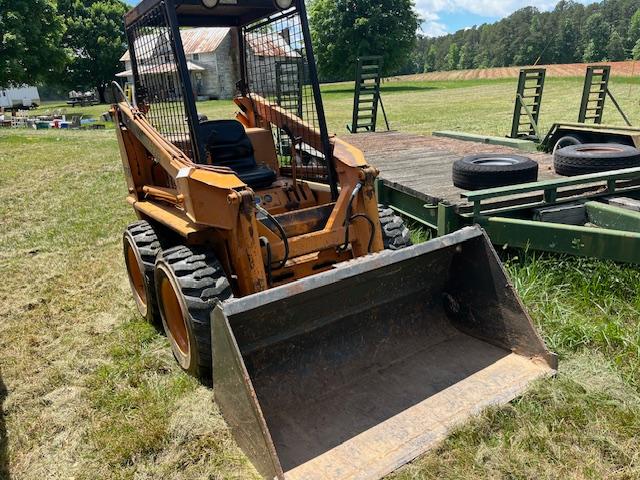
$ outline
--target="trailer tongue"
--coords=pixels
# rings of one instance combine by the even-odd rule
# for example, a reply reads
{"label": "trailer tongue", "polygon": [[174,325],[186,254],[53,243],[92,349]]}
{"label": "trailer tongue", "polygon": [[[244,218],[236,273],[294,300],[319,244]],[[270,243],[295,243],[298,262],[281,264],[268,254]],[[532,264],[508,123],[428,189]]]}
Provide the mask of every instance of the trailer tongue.
{"label": "trailer tongue", "polygon": [[212,315],[213,364],[216,401],[240,445],[264,478],[322,480],[381,478],[436,445],[452,428],[487,406],[506,403],[522,393],[531,381],[555,373],[556,357],[547,350],[511,285],[488,239],[479,228],[470,228],[399,252],[386,252],[344,264],[333,270],[275,289],[219,305]]}

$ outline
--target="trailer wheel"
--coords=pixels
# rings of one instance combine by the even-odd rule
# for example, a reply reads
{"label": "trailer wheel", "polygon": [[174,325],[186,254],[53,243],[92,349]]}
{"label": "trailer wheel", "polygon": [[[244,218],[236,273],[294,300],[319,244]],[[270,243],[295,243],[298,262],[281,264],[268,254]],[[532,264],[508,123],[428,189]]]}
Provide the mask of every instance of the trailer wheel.
{"label": "trailer wheel", "polygon": [[553,151],[554,155],[557,150],[565,148],[569,146],[580,145],[585,143],[584,139],[578,135],[568,135],[561,137],[555,145]]}
{"label": "trailer wheel", "polygon": [[217,303],[231,298],[232,291],[221,264],[211,252],[205,250],[183,246],[178,246],[162,253],[156,262],[155,279],[159,308],[163,325],[175,358],[183,370],[207,384],[212,384],[211,370],[212,366],[210,316]]}
{"label": "trailer wheel", "polygon": [[385,249],[394,250],[402,249],[412,245],[410,230],[406,226],[404,220],[400,217],[390,208],[379,204],[379,216],[382,230],[384,245]]}
{"label": "trailer wheel", "polygon": [[466,157],[455,162],[453,168],[453,182],[456,187],[469,191],[531,182],[537,181],[539,167],[536,162],[525,156],[506,154],[478,154]]}
{"label": "trailer wheel", "polygon": [[557,174],[564,176],[574,176],[586,174],[604,172],[640,166],[640,150],[630,146],[619,144],[608,143],[606,144],[589,144],[570,146],[554,152],[554,166]]}
{"label": "trailer wheel", "polygon": [[157,304],[154,277],[155,262],[158,255],[162,250],[160,241],[157,233],[147,221],[140,221],[128,226],[123,235],[123,252],[130,285],[139,313],[151,324],[159,326],[161,322]]}

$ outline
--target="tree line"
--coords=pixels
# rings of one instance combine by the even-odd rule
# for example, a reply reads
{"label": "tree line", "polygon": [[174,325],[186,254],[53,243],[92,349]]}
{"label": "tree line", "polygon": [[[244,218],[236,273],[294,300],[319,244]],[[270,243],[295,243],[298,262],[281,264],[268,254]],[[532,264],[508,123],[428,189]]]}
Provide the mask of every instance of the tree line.
{"label": "tree line", "polygon": [[130,7],[121,0],[0,0],[0,88],[21,84],[40,85],[63,89],[83,89],[96,88],[103,102],[106,87],[121,68],[119,59],[126,49],[126,41],[123,22],[123,16]]}
{"label": "tree line", "polygon": [[585,5],[573,1],[561,0],[552,11],[541,11],[534,7],[526,7],[495,23],[471,27],[443,37],[431,38],[419,35],[415,47],[402,73],[420,73],[424,72],[544,64],[557,64],[640,59],[640,0],[606,0],[600,3]]}
{"label": "tree line", "polygon": [[[551,11],[541,11],[534,7],[523,8],[495,23],[471,27],[446,36],[431,38],[416,33],[421,22],[413,0],[308,0],[311,28],[321,79],[327,81],[348,80],[354,77],[356,59],[360,56],[383,55],[385,75],[523,65],[611,61],[640,58],[640,0],[609,0],[589,5],[563,0]],[[122,17],[130,7],[122,0],[0,0],[0,88],[24,83],[59,87],[63,89],[96,89],[104,102],[105,89],[122,66],[119,59],[127,47]]]}

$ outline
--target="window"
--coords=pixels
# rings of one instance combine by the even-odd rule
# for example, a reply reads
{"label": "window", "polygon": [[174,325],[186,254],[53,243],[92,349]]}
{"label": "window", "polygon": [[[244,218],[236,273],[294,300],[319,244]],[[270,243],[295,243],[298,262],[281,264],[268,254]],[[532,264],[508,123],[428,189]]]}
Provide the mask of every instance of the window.
{"label": "window", "polygon": [[194,55],[192,56],[194,61],[199,61],[200,59],[200,55],[198,53],[194,53],[196,54],[192,54]]}

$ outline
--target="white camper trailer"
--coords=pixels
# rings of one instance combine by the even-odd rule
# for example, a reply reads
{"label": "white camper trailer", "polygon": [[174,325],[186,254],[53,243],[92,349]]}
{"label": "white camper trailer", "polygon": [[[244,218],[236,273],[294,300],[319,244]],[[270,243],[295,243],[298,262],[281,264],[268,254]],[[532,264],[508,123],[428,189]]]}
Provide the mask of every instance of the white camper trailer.
{"label": "white camper trailer", "polygon": [[38,89],[33,86],[23,86],[4,89],[0,89],[0,107],[7,109],[25,109],[39,106],[40,100]]}

